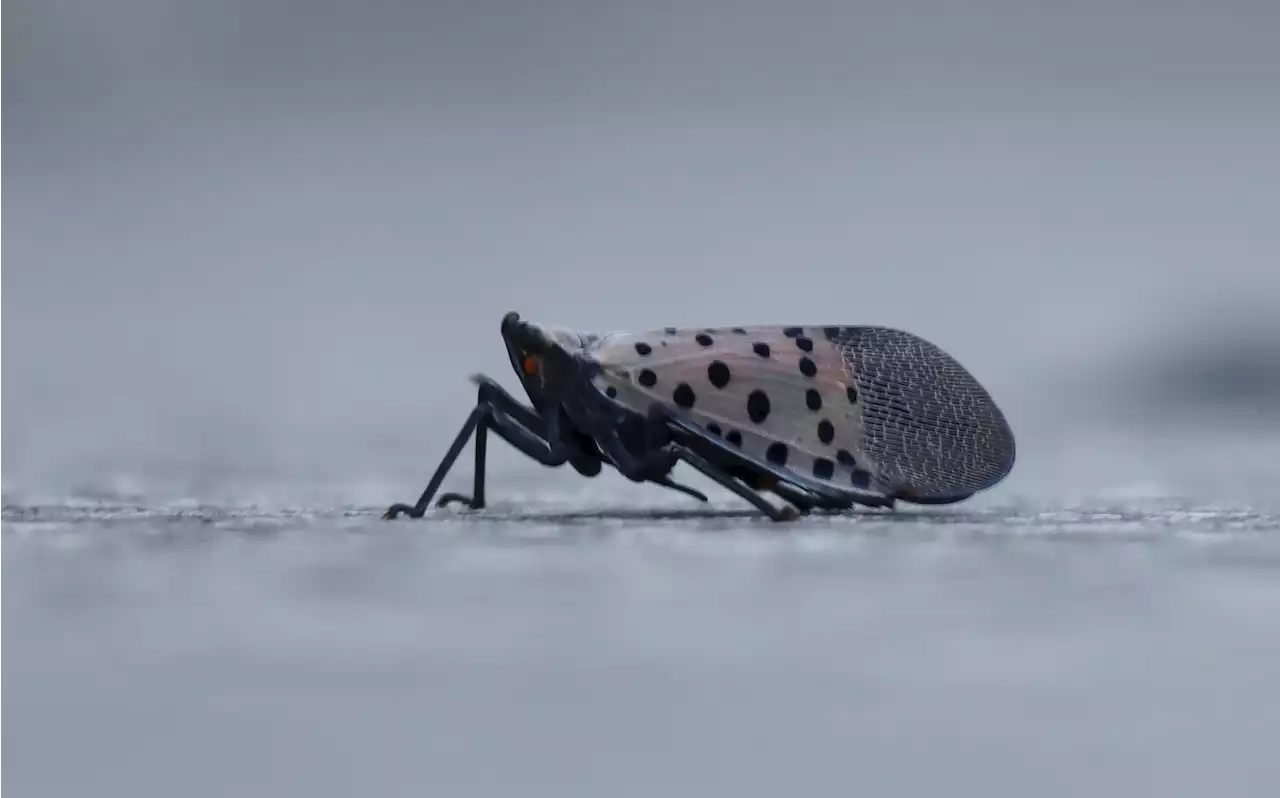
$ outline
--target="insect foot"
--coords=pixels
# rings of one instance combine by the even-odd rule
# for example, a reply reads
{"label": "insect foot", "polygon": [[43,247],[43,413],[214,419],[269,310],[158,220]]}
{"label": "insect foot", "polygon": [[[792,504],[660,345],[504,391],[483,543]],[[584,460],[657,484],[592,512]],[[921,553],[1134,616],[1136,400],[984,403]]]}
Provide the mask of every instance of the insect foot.
{"label": "insect foot", "polygon": [[409,505],[401,503],[397,503],[390,506],[386,512],[381,516],[382,520],[395,520],[399,515],[404,514],[414,518],[420,518],[422,514]]}

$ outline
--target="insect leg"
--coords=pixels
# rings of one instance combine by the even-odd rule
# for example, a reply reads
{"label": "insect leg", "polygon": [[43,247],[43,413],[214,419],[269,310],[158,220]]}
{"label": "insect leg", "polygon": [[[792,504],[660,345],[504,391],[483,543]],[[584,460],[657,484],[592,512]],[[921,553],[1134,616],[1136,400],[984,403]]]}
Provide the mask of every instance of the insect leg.
{"label": "insect leg", "polygon": [[[393,504],[381,517],[386,520],[392,520],[402,513],[414,518],[421,518],[432,498],[468,440],[484,420],[489,412],[489,407],[481,402],[474,408],[429,482],[413,507],[402,503]],[[482,481],[483,477],[478,475],[477,480]],[[483,458],[476,458],[481,464]]]}
{"label": "insect leg", "polygon": [[546,423],[535,411],[510,394],[499,384],[485,375],[474,375],[471,380],[478,386],[477,400],[487,404],[513,418],[527,429],[542,437],[546,438]]}
{"label": "insect leg", "polygon": [[485,507],[485,495],[486,431],[491,430],[522,453],[545,466],[558,467],[569,461],[572,451],[557,437],[545,438],[536,431],[530,430],[516,419],[490,404],[482,404],[486,411],[476,435],[476,455],[473,493],[470,497],[457,493],[447,493],[440,498],[436,506],[445,506],[451,503],[465,503],[475,510]]}
{"label": "insect leg", "polygon": [[659,476],[650,475],[648,480],[654,483],[697,499],[706,503],[709,497],[694,488],[677,482],[672,478],[670,471],[674,464],[673,456],[668,447],[672,442],[672,436],[666,424],[667,410],[659,403],[652,403],[648,409],[640,446],[647,452],[653,453],[653,458],[662,464],[649,470],[664,472]]}
{"label": "insect leg", "polygon": [[476,427],[473,447],[474,451],[473,491],[470,496],[455,492],[447,492],[441,495],[437,502],[437,507],[443,507],[453,503],[467,504],[472,509],[482,509],[485,505],[485,495],[488,425],[483,421]]}
{"label": "insect leg", "polygon": [[[527,430],[548,442],[555,437],[549,429],[545,420],[533,409],[514,397],[496,382],[484,375],[474,375],[471,380],[479,386],[478,401],[488,402],[495,410],[512,418]],[[577,446],[570,446],[569,462],[582,476],[595,477],[601,472],[602,464],[598,456],[594,455],[594,444],[588,439],[580,439]]]}
{"label": "insect leg", "polygon": [[[505,401],[496,398],[489,384],[481,384],[476,405],[416,503],[412,506],[401,503],[393,504],[383,515],[384,519],[393,519],[402,513],[414,518],[421,518],[468,440],[474,432],[476,442],[475,467],[472,497],[450,492],[441,496],[437,506],[463,502],[475,510],[484,507],[487,445],[487,433],[490,429],[527,456],[549,467],[561,466],[570,459],[571,450],[558,437],[547,439],[547,426],[536,414],[528,410],[498,388]],[[506,411],[513,409],[521,416],[517,419]],[[529,420],[527,427],[522,420]]]}
{"label": "insect leg", "polygon": [[782,482],[777,482],[770,488],[774,493],[799,509],[801,513],[807,513],[817,506],[822,502],[806,491],[795,488]]}
{"label": "insect leg", "polygon": [[547,439],[528,429],[517,421],[503,412],[491,409],[485,421],[489,428],[522,453],[545,466],[556,467],[563,465],[569,460],[570,450],[558,437]]}
{"label": "insect leg", "polygon": [[725,488],[746,501],[768,516],[773,521],[793,520],[797,515],[796,509],[790,506],[779,508],[768,501],[758,492],[748,487],[708,461],[700,455],[683,446],[678,445],[674,448],[680,458]]}
{"label": "insect leg", "polygon": [[611,459],[619,472],[634,482],[652,482],[700,500],[704,502],[709,501],[705,495],[693,488],[676,482],[670,477],[670,471],[681,457],[673,445],[650,449],[645,454],[638,456],[632,453],[615,433],[603,437],[601,441],[602,448]]}
{"label": "insect leg", "polygon": [[639,455],[630,450],[617,429],[611,429],[597,437],[598,444],[622,475],[634,482],[653,482],[701,498],[701,494],[683,486],[677,486],[670,478],[669,473],[680,458],[674,448],[674,444],[664,443],[659,439],[649,438],[646,430],[646,440],[641,442],[642,451]]}
{"label": "insect leg", "polygon": [[692,497],[704,502],[708,502],[708,497],[699,491],[689,486],[676,482],[668,475],[659,478],[650,480],[656,484],[660,485]]}
{"label": "insect leg", "polygon": [[[855,495],[814,480],[803,480],[783,469],[771,468],[761,469],[758,464],[749,464],[750,470],[762,470],[771,476],[772,480],[767,489],[805,511],[815,507],[827,510],[847,510],[855,503],[871,506],[893,506],[892,499],[880,500],[870,495]],[[730,448],[722,441],[707,436],[704,432],[682,419],[667,415],[665,421],[675,440],[683,446],[715,454],[714,462],[729,463],[742,459],[740,453]],[[764,485],[754,485],[759,489],[764,489]]]}

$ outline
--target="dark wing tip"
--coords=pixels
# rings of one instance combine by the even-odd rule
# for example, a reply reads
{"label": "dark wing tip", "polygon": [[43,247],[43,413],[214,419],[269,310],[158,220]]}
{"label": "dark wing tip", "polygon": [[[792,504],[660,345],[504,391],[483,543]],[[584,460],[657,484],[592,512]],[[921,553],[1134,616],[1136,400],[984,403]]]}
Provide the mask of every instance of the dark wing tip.
{"label": "dark wing tip", "polygon": [[1015,437],[1006,419],[986,389],[950,355],[928,341],[905,331],[881,327],[846,327],[833,339],[856,378],[864,432],[864,447],[882,483],[893,486],[896,498],[922,504],[944,504],[960,501],[1003,480],[1013,468],[1016,455]]}

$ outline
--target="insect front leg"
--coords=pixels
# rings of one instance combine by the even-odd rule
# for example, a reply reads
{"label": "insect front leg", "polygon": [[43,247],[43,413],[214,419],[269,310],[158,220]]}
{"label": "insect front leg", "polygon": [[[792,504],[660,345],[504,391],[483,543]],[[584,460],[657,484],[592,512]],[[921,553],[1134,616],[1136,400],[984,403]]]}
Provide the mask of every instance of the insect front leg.
{"label": "insect front leg", "polygon": [[[452,503],[468,504],[473,510],[485,507],[486,431],[491,430],[522,453],[545,466],[558,467],[574,459],[578,453],[561,438],[558,418],[550,425],[534,411],[526,407],[490,379],[478,376],[475,380],[479,384],[478,405],[487,408],[476,434],[476,458],[472,496],[456,493],[445,493],[436,504],[442,507]],[[580,472],[585,469],[574,463]]]}
{"label": "insect front leg", "polygon": [[568,462],[583,476],[595,477],[602,471],[602,462],[589,450],[593,445],[589,438],[571,441],[565,440],[559,432],[562,427],[554,431],[550,429],[542,416],[506,391],[501,385],[484,375],[476,374],[471,380],[479,386],[478,401],[488,403],[495,411],[508,417],[545,442],[563,440],[570,450]]}
{"label": "insect front leg", "polygon": [[[394,504],[381,516],[385,520],[394,519],[402,514],[415,518],[422,517],[432,498],[463,448],[489,412],[488,405],[478,404],[470,414],[418,500],[413,506],[401,503]],[[478,493],[483,497],[483,455],[478,455],[477,460],[478,467],[476,479],[479,489]]]}
{"label": "insect front leg", "polygon": [[471,496],[448,492],[439,499],[438,506],[462,502],[475,510],[485,507],[485,487],[487,431],[491,430],[527,456],[549,467],[560,466],[569,460],[573,452],[560,438],[557,429],[551,428],[535,413],[521,404],[488,378],[478,377],[479,388],[476,405],[416,503],[412,506],[401,503],[393,504],[383,515],[383,519],[393,519],[402,514],[417,518],[422,516],[468,440],[474,433],[476,442],[473,491]]}

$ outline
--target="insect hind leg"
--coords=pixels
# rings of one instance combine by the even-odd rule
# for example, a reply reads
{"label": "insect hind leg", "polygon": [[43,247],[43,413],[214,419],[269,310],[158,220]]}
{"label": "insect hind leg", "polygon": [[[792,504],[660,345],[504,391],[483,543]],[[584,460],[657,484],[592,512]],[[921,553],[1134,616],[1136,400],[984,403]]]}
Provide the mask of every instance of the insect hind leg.
{"label": "insect hind leg", "polygon": [[[746,475],[730,466],[697,452],[689,445],[692,441],[678,433],[687,432],[664,405],[655,402],[651,404],[640,428],[627,431],[634,442],[651,451],[660,450],[673,452],[677,457],[757,509],[775,521],[790,520],[798,515],[794,507],[779,508],[763,497],[759,491],[748,485],[742,477]],[[708,497],[693,488],[676,483],[670,476],[669,471],[660,478],[650,478],[650,481],[695,497],[705,502]]]}
{"label": "insect hind leg", "polygon": [[676,445],[676,451],[681,459],[723,487],[749,503],[776,522],[795,519],[799,514],[796,508],[791,506],[778,507],[769,501],[758,491],[750,487],[738,478],[730,474],[724,469],[708,460],[701,455],[682,445]]}
{"label": "insect hind leg", "polygon": [[806,514],[822,503],[810,493],[783,483],[779,482],[770,487],[771,491],[798,509],[801,514]]}

